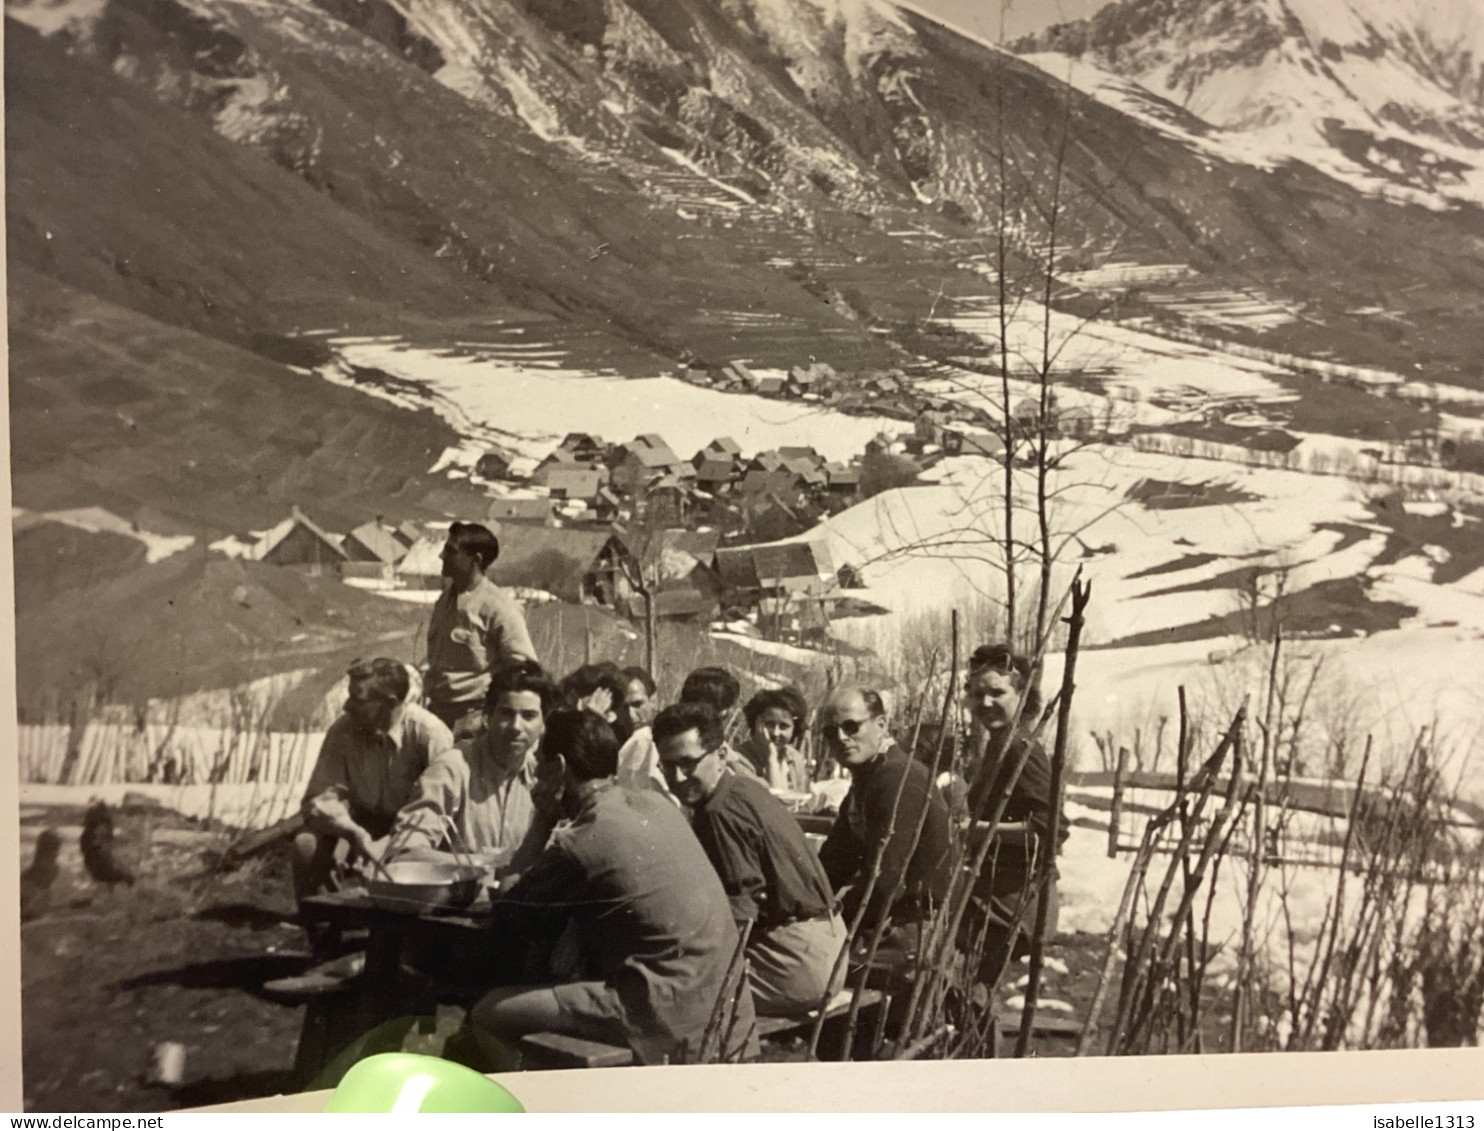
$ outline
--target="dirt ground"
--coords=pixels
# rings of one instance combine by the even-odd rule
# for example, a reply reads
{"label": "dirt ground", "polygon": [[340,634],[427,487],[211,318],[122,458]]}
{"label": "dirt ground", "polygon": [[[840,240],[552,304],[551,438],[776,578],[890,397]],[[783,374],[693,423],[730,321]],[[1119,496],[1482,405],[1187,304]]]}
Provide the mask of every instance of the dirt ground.
{"label": "dirt ground", "polygon": [[[230,837],[167,811],[140,807],[116,812],[119,842],[141,878],[135,886],[106,891],[86,877],[77,846],[82,810],[23,808],[20,858],[29,863],[37,833],[50,825],[63,834],[62,870],[47,914],[22,926],[22,978],[24,1103],[26,1111],[159,1111],[283,1093],[294,1087],[290,1073],[304,1008],[270,1002],[258,992],[262,982],[301,971],[307,963],[302,933],[293,919],[287,863],[271,855],[226,874],[214,874],[206,867]],[[1048,953],[1068,965],[1068,975],[1049,969],[1044,997],[1068,1002],[1078,1017],[1092,993],[1101,961],[1101,939],[1083,935],[1059,937]],[[184,1081],[173,1088],[149,1082],[155,1047],[170,1040],[186,1049]],[[1071,1039],[1036,1039],[1033,1055],[1071,1055]],[[767,1059],[797,1059],[802,1052],[785,1046],[772,1049]]]}

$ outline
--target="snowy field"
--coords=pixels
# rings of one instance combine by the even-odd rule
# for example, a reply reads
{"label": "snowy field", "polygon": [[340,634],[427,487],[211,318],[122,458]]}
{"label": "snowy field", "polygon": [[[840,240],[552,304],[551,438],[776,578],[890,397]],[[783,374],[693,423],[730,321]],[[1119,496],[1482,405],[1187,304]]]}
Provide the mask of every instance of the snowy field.
{"label": "snowy field", "polygon": [[731,435],[747,453],[785,445],[812,445],[831,460],[846,460],[861,453],[866,442],[884,428],[898,429],[899,421],[834,413],[811,404],[728,394],[692,385],[667,375],[638,380],[591,374],[555,366],[443,356],[433,352],[406,348],[393,340],[332,340],[343,359],[357,366],[373,367],[423,387],[427,394],[419,403],[430,406],[471,442],[467,451],[444,462],[473,464],[484,450],[481,442],[498,442],[536,460],[545,456],[570,431],[590,432],[617,443],[644,433],[659,433],[682,459],[687,459],[715,438]]}

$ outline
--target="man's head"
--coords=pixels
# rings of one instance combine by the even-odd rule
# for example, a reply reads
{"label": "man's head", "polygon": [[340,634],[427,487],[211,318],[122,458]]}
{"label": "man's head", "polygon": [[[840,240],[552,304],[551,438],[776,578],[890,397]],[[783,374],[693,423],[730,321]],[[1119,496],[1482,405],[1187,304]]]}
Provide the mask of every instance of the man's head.
{"label": "man's head", "polygon": [[622,743],[628,739],[635,727],[628,710],[625,693],[626,682],[616,664],[608,660],[581,666],[562,679],[560,686],[563,697],[568,705],[587,708],[597,714],[610,724]]}
{"label": "man's head", "polygon": [[358,730],[368,734],[388,735],[401,719],[410,687],[410,677],[406,667],[397,660],[381,657],[357,662],[348,669],[348,695],[343,709]]}
{"label": "man's head", "polygon": [[654,701],[656,686],[649,672],[644,667],[632,666],[622,670],[620,674],[625,683],[625,692],[624,699],[630,720],[635,728],[652,724],[657,707]]}
{"label": "man's head", "polygon": [[740,695],[740,685],[737,679],[723,667],[699,667],[689,674],[683,684],[679,698],[681,702],[704,704],[710,706],[724,723],[735,706]]}
{"label": "man's head", "polygon": [[460,583],[464,583],[484,573],[499,556],[500,546],[497,536],[486,527],[478,523],[455,522],[451,526],[442,554],[442,575]]}
{"label": "man's head", "polygon": [[797,713],[798,705],[794,697],[780,689],[767,689],[754,695],[743,708],[744,717],[749,731],[756,740],[776,746],[783,746],[798,740],[803,730],[803,720]]}
{"label": "man's head", "polygon": [[532,792],[533,803],[549,817],[574,816],[581,804],[581,787],[589,783],[610,778],[617,772],[619,741],[610,725],[592,711],[563,707],[552,712],[546,720],[545,737],[538,756],[536,782]]}
{"label": "man's head", "polygon": [[1032,665],[1030,659],[1015,652],[1006,644],[989,644],[978,647],[970,657],[965,690],[970,709],[976,721],[992,734],[1005,731],[1016,717],[1018,711],[1022,722],[1032,722],[1041,708],[1039,689],[1031,684]]}
{"label": "man's head", "polygon": [[683,804],[694,807],[703,803],[716,789],[725,771],[721,750],[724,743],[724,728],[718,715],[707,704],[680,702],[665,708],[656,716],[652,731],[661,766],[671,790]]}
{"label": "man's head", "polygon": [[487,726],[485,747],[503,768],[514,770],[537,748],[543,736],[545,719],[560,703],[559,690],[539,665],[530,661],[519,661],[495,671],[485,698],[484,713]]}
{"label": "man's head", "polygon": [[884,705],[878,691],[854,685],[844,685],[830,695],[821,713],[821,728],[830,754],[848,768],[853,769],[872,763],[891,745]]}

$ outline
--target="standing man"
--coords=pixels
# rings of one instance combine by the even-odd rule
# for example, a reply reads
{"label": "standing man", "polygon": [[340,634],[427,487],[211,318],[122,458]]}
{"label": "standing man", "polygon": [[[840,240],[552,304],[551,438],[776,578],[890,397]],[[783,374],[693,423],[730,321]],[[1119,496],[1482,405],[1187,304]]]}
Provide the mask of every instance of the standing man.
{"label": "standing man", "polygon": [[467,717],[481,708],[492,670],[518,660],[537,660],[520,606],[485,575],[500,553],[499,540],[486,526],[472,523],[454,522],[442,553],[442,573],[449,583],[434,606],[428,628],[425,698],[428,708],[451,728],[471,728]]}
{"label": "standing man", "polygon": [[712,1048],[736,1054],[753,1045],[753,1003],[732,971],[739,941],[725,893],[682,813],[670,802],[650,792],[628,790],[614,783],[619,743],[609,724],[590,710],[559,710],[550,716],[536,771],[535,803],[550,817],[561,819],[541,857],[494,901],[493,923],[529,939],[553,939],[569,921],[575,925],[583,968],[595,972],[593,980],[492,991],[469,1012],[469,1029],[496,1070],[512,1068],[514,1041],[531,1032],[550,1031],[630,1046],[640,1064],[685,1063],[700,1058],[715,1017],[724,1022],[710,1040]]}
{"label": "standing man", "polygon": [[434,760],[418,779],[414,798],[400,811],[393,834],[400,854],[444,860],[453,849],[460,849],[503,866],[532,835],[543,837],[550,827],[536,820],[531,795],[537,750],[544,732],[545,717],[559,704],[559,690],[538,664],[523,660],[494,672],[484,706],[485,728],[479,735],[459,741],[454,751]]}
{"label": "standing man", "polygon": [[880,868],[866,908],[861,930],[867,934],[888,915],[894,928],[889,946],[915,951],[920,928],[946,896],[952,876],[949,812],[928,768],[897,746],[890,735],[884,705],[878,691],[848,684],[834,691],[823,709],[823,734],[831,754],[850,772],[852,783],[837,819],[818,856],[837,894],[843,889],[843,910],[848,922],[860,906],[879,850]]}
{"label": "standing man", "polygon": [[306,829],[293,842],[293,874],[297,899],[335,888],[337,867],[358,858],[379,858],[400,809],[411,800],[418,780],[429,764],[454,748],[449,728],[428,711],[407,701],[411,678],[403,663],[384,657],[353,664],[348,673],[348,696],[341,716],[328,728],[301,806]]}
{"label": "standing man", "polygon": [[834,910],[835,900],[828,877],[810,848],[798,823],[760,780],[733,772],[722,759],[723,735],[721,721],[708,706],[680,702],[662,710],[652,726],[659,757],[672,791],[692,814],[692,825],[730,900],[734,920],[753,923],[747,943],[748,974],[757,1014],[788,1017],[815,1009],[844,982],[845,966],[836,964],[847,930]]}

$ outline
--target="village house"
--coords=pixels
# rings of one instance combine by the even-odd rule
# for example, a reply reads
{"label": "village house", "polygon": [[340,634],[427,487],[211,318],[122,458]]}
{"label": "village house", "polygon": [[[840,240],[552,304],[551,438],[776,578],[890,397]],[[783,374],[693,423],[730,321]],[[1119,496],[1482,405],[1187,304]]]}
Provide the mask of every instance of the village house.
{"label": "village house", "polygon": [[694,475],[694,469],[679,458],[658,434],[644,434],[625,444],[617,446],[609,453],[607,464],[611,473],[611,484],[618,491],[631,495],[639,495],[650,482],[666,475],[688,478]]}
{"label": "village house", "polygon": [[860,490],[861,472],[860,465],[855,463],[847,464],[833,462],[826,465],[827,489],[832,496],[847,497],[855,495]]}
{"label": "village house", "polygon": [[800,541],[718,548],[715,557],[715,570],[721,584],[724,603],[733,606],[756,606],[762,599],[824,593],[837,584],[827,545],[821,541]]}
{"label": "village house", "polygon": [[755,390],[761,396],[775,397],[782,396],[785,391],[785,379],[777,376],[765,376],[757,379]]}
{"label": "village house", "polygon": [[694,469],[697,486],[714,494],[719,494],[729,489],[738,475],[738,464],[735,458],[730,457],[724,458],[709,456],[707,452],[698,452],[692,464]]}
{"label": "village house", "polygon": [[791,537],[803,533],[812,526],[812,517],[799,504],[791,505],[772,491],[748,497],[742,508],[747,537],[756,541],[769,542]]}
{"label": "village house", "polygon": [[293,565],[309,565],[317,567],[341,564],[348,559],[339,539],[308,518],[298,507],[294,505],[289,519],[274,529],[263,541],[260,552],[254,555],[265,563],[282,566]]}
{"label": "village house", "polygon": [[697,505],[694,488],[673,474],[666,474],[649,484],[645,489],[643,497],[643,507],[645,519],[650,525],[660,527],[683,526],[689,523],[695,513]]}
{"label": "village house", "polygon": [[590,506],[594,506],[606,482],[607,470],[599,468],[575,466],[548,469],[545,485],[552,500],[579,501]]}
{"label": "village house", "polygon": [[509,478],[515,457],[509,453],[497,448],[490,448],[477,462],[474,470],[476,475],[488,480],[501,480]]}
{"label": "village house", "polygon": [[571,603],[591,604],[621,610],[634,591],[630,579],[638,575],[638,563],[625,541],[611,530],[528,526],[509,531],[501,540],[501,554],[488,573],[498,585],[542,590]]}

